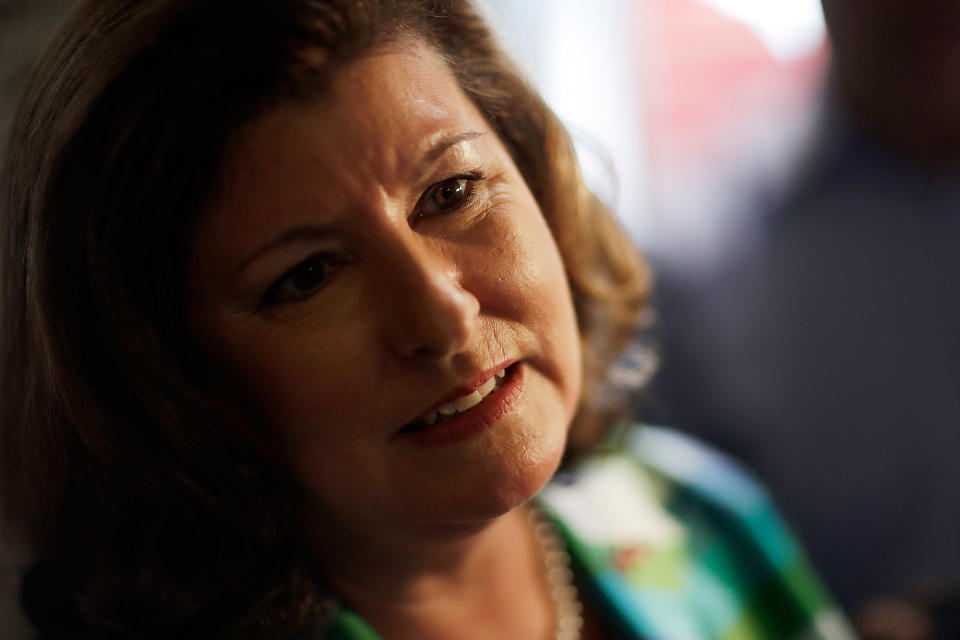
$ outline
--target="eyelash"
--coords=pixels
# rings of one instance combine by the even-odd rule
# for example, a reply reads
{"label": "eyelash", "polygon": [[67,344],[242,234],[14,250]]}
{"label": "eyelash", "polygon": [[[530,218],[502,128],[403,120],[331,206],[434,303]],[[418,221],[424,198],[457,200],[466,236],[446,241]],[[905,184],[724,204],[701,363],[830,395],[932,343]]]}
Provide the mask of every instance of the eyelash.
{"label": "eyelash", "polygon": [[[324,288],[326,282],[329,278],[331,273],[343,265],[343,261],[333,254],[317,253],[302,261],[289,270],[266,291],[261,302],[261,306],[265,307],[283,303],[294,302],[307,298]],[[323,265],[323,279],[313,288],[308,291],[297,292],[288,294],[283,293],[283,287],[288,283],[303,269],[308,266],[318,265]]]}
{"label": "eyelash", "polygon": [[[440,215],[465,209],[475,201],[477,195],[476,184],[484,179],[485,175],[480,171],[476,171],[451,177],[430,186],[425,192],[417,206],[417,212],[414,218],[422,218],[428,215]],[[466,191],[462,198],[446,209],[441,209],[431,214],[425,214],[423,209],[430,204],[430,199],[444,185],[464,180]]]}
{"label": "eyelash", "polygon": [[[335,254],[317,253],[300,262],[281,276],[264,294],[261,301],[261,306],[266,307],[303,300],[310,297],[323,289],[331,273],[344,263]],[[484,179],[485,175],[480,170],[448,178],[432,185],[424,192],[418,204],[414,218],[447,214],[468,208],[477,198],[476,184]],[[465,193],[462,198],[449,207],[429,214],[424,214],[423,210],[429,203],[431,198],[442,186],[464,180]],[[286,295],[282,293],[283,286],[293,280],[300,270],[318,263],[324,266],[323,279],[313,288],[307,291]]]}

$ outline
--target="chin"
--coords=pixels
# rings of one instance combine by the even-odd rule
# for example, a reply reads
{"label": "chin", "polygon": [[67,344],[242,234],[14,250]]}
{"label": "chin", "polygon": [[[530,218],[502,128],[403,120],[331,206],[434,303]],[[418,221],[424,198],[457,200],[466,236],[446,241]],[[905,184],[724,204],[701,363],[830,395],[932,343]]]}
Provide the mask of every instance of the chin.
{"label": "chin", "polygon": [[486,519],[500,516],[525,503],[535,496],[554,475],[564,454],[566,442],[566,427],[560,427],[550,432],[533,434],[514,439],[493,448],[487,452],[488,463],[480,481],[470,482],[469,487],[456,497],[456,506],[464,519]]}

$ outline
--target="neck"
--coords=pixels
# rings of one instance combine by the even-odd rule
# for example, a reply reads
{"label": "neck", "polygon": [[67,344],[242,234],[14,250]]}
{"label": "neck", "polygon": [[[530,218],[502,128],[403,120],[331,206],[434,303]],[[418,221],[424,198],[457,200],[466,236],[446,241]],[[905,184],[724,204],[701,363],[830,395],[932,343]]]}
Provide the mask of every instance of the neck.
{"label": "neck", "polygon": [[547,589],[540,552],[523,507],[483,524],[416,536],[391,536],[390,541],[374,540],[350,546],[356,551],[351,554],[338,546],[335,553],[321,554],[321,565],[326,580],[347,605],[380,631],[389,630],[391,638],[508,637],[549,638],[555,622],[554,605]]}

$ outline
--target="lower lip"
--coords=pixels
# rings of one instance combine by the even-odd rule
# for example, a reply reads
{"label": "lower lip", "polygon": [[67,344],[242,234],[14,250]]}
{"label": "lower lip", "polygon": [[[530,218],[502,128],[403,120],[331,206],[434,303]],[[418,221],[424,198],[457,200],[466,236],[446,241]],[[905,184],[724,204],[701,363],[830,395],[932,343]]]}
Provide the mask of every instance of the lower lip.
{"label": "lower lip", "polygon": [[402,441],[422,447],[440,447],[454,444],[469,438],[490,428],[514,409],[523,392],[523,374],[522,363],[518,363],[507,369],[503,385],[497,388],[476,405],[467,411],[458,414],[451,420],[435,424],[419,431],[397,434]]}

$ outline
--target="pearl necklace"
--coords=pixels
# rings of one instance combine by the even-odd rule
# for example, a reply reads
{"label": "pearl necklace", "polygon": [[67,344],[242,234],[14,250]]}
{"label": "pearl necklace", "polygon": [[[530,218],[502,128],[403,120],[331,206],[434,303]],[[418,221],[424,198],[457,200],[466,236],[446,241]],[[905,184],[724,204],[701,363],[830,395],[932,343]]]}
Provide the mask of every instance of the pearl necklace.
{"label": "pearl necklace", "polygon": [[577,589],[573,582],[573,574],[570,568],[570,557],[566,550],[564,542],[556,527],[545,512],[535,505],[527,504],[527,513],[534,530],[537,543],[547,574],[547,582],[555,609],[556,625],[555,640],[579,640],[583,624],[582,606],[578,598]]}

